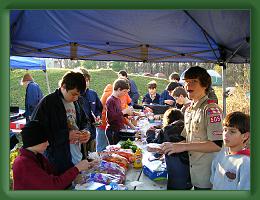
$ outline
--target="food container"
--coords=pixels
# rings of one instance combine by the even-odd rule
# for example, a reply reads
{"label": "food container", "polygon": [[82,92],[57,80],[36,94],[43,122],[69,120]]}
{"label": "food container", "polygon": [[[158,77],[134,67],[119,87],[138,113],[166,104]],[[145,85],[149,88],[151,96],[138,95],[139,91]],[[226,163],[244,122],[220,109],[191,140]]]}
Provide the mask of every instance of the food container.
{"label": "food container", "polygon": [[127,139],[131,139],[129,140],[133,141],[135,140],[135,136],[137,132],[137,130],[129,129],[121,129],[119,132],[119,136],[121,140],[126,141]]}

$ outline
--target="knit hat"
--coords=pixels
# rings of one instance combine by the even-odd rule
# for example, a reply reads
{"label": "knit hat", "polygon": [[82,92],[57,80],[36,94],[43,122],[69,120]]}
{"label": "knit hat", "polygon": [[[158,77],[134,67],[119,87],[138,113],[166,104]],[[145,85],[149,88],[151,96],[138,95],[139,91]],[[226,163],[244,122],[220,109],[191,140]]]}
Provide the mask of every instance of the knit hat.
{"label": "knit hat", "polygon": [[37,145],[43,143],[47,141],[47,134],[45,130],[45,127],[38,121],[30,121],[23,127],[21,132],[23,144],[24,149],[25,148]]}
{"label": "knit hat", "polygon": [[29,81],[33,81],[33,80],[32,76],[28,73],[24,74],[24,75],[21,81],[21,85],[25,84],[24,83],[24,82]]}

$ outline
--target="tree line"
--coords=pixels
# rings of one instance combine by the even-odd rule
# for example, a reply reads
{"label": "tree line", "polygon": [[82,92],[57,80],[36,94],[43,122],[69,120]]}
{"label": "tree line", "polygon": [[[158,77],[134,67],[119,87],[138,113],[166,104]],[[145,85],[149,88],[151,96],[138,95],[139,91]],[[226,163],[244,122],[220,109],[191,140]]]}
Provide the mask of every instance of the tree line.
{"label": "tree line", "polygon": [[[110,68],[114,70],[114,71],[118,71],[123,69],[127,71],[128,73],[132,74],[136,74],[143,75],[144,73],[153,75],[157,73],[163,73],[166,78],[173,72],[176,72],[180,74],[187,69],[192,66],[196,66],[197,65],[205,68],[206,69],[212,69],[216,71],[222,76],[222,67],[213,63],[206,63],[188,62],[184,63],[180,62],[173,63],[169,62],[154,63],[132,62],[104,61],[77,60],[61,59],[53,59],[55,64],[54,65],[55,67],[64,68],[74,68],[80,66],[82,66],[88,69],[106,69]],[[226,72],[227,76],[227,86],[232,86],[250,84],[250,64],[228,64]]]}

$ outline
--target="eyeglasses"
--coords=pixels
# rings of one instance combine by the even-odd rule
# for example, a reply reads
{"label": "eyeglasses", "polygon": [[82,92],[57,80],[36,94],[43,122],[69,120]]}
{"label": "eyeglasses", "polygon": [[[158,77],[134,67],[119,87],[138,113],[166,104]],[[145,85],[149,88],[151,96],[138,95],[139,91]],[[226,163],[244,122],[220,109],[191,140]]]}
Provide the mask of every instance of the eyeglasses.
{"label": "eyeglasses", "polygon": [[198,79],[190,79],[188,80],[184,80],[184,85],[189,85],[187,84],[191,85],[194,85],[200,82],[199,81]]}

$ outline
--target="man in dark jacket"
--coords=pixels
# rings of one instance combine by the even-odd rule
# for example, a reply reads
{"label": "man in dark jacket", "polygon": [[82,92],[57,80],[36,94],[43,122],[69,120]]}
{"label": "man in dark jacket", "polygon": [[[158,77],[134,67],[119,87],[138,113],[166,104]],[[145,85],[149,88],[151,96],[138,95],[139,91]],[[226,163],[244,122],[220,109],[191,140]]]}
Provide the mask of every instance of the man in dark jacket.
{"label": "man in dark jacket", "polygon": [[[86,87],[86,83],[84,77],[81,73],[69,71],[64,75],[60,83],[60,87],[54,92],[43,98],[34,111],[32,115],[32,120],[39,120],[46,128],[48,135],[48,139],[49,145],[45,153],[49,161],[52,163],[59,174],[64,172],[82,159],[82,155],[80,153],[80,144],[85,143],[89,140],[90,136],[89,129],[89,124],[84,112],[77,102],[80,93],[85,91]],[[74,146],[79,148],[74,150]],[[73,162],[73,157],[75,158]]]}

